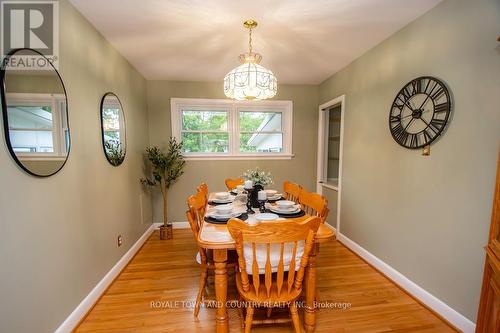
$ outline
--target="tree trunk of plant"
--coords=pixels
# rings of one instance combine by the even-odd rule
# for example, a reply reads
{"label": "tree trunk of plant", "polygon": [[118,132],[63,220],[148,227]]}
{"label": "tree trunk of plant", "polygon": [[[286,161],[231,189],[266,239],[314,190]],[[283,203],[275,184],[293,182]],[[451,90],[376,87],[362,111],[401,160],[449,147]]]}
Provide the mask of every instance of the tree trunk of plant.
{"label": "tree trunk of plant", "polygon": [[163,218],[164,226],[167,226],[168,224],[168,213],[167,209],[168,203],[168,191],[165,187],[163,191],[162,190],[163,204]]}
{"label": "tree trunk of plant", "polygon": [[168,197],[168,190],[166,187],[162,187],[162,191],[161,191],[163,199],[163,226],[160,227],[160,239],[164,240],[167,239],[171,239],[173,236],[173,225],[168,223],[168,213],[167,209]]}

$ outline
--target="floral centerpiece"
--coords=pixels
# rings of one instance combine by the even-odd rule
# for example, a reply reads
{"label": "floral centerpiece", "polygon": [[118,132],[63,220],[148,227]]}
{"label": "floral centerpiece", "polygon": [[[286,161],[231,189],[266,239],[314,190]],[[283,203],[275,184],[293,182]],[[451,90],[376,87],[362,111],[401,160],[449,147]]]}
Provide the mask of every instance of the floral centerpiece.
{"label": "floral centerpiece", "polygon": [[245,172],[243,173],[242,178],[246,180],[250,180],[253,182],[254,186],[258,186],[262,187],[267,186],[273,184],[273,180],[270,172],[261,171],[258,167],[254,169],[249,169]]}
{"label": "floral centerpiece", "polygon": [[249,180],[253,182],[253,189],[249,193],[249,197],[252,207],[257,208],[259,207],[258,196],[258,192],[266,186],[273,184],[273,180],[270,172],[261,171],[258,167],[254,169],[249,169],[240,176],[245,180]]}

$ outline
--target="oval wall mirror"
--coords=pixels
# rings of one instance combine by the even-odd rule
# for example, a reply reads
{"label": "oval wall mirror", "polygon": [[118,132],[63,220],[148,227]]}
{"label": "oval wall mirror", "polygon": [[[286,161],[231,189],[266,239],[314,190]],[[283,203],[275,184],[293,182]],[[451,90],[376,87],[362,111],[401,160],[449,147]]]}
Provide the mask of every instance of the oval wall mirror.
{"label": "oval wall mirror", "polygon": [[120,100],[114,93],[108,92],[103,97],[101,101],[101,122],[103,147],[105,155],[110,164],[114,166],[118,166],[122,164],[125,158],[126,152],[126,134],[124,112]]}
{"label": "oval wall mirror", "polygon": [[[13,51],[3,59],[0,75],[3,123],[5,138],[9,152],[17,164],[24,170],[33,176],[46,177],[53,175],[62,169],[67,160],[70,150],[70,134],[66,91],[60,75],[47,58],[37,51],[29,49],[18,49]],[[31,61],[38,64],[44,63],[44,68],[37,68],[27,65]]]}

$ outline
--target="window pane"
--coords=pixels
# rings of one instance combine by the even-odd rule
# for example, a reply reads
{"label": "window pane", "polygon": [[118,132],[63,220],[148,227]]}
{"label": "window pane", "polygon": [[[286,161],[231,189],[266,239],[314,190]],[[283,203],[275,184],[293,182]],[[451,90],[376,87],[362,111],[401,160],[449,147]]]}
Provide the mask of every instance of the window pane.
{"label": "window pane", "polygon": [[103,128],[105,132],[118,132],[120,129],[120,108],[108,107],[103,107],[102,112],[102,114]]}
{"label": "window pane", "polygon": [[250,132],[259,131],[282,131],[282,114],[279,112],[252,112],[242,111],[239,112],[240,122],[240,130],[244,132],[246,131]]}
{"label": "window pane", "polygon": [[14,152],[54,152],[52,131],[32,131],[14,130],[10,130],[10,139]]}
{"label": "window pane", "polygon": [[182,130],[207,131],[227,131],[227,127],[228,117],[227,112],[223,111],[182,111]]}
{"label": "window pane", "polygon": [[228,133],[201,133],[183,132],[182,135],[183,148],[183,152],[190,153],[206,153],[210,152],[219,153],[224,153],[228,152],[229,148],[229,137]]}
{"label": "window pane", "polygon": [[251,133],[244,133],[240,135],[240,152],[282,152],[283,148],[283,136],[281,133],[273,134]]}
{"label": "window pane", "polygon": [[41,105],[39,106],[8,106],[9,127],[17,129],[46,129],[50,130],[53,126],[52,114],[52,110],[51,106],[47,105]]}

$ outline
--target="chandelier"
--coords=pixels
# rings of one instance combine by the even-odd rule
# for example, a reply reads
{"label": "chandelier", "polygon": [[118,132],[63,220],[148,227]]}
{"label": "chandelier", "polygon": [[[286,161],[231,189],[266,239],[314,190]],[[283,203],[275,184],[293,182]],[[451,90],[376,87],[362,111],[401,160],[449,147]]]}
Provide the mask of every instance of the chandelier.
{"label": "chandelier", "polygon": [[224,79],[224,93],[229,98],[239,100],[251,100],[256,99],[261,100],[271,98],[275,96],[277,91],[277,80],[272,71],[269,70],[259,64],[262,58],[260,54],[252,52],[252,30],[257,26],[257,22],[253,20],[248,20],[243,23],[245,28],[249,29],[249,52],[240,55],[239,59],[242,64],[229,72]]}

